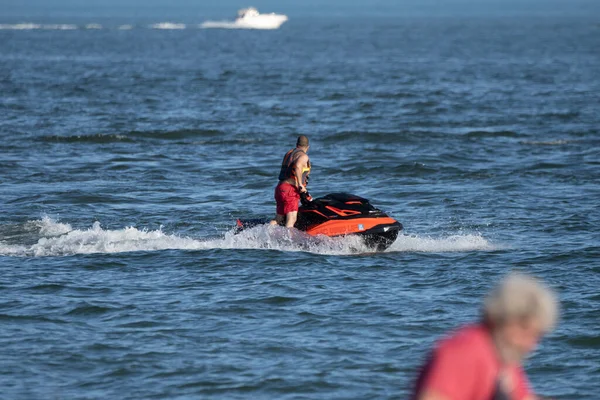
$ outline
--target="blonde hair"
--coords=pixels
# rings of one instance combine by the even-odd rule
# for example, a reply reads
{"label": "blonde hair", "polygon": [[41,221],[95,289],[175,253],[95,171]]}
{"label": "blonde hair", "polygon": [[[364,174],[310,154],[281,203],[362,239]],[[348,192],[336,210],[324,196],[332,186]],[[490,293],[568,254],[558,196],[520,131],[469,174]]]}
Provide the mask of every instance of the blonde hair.
{"label": "blonde hair", "polygon": [[498,284],[485,299],[483,310],[484,320],[496,326],[518,319],[533,319],[539,322],[541,329],[545,332],[552,330],[556,323],[558,314],[558,304],[555,294],[547,287],[535,278],[519,273],[511,273]]}

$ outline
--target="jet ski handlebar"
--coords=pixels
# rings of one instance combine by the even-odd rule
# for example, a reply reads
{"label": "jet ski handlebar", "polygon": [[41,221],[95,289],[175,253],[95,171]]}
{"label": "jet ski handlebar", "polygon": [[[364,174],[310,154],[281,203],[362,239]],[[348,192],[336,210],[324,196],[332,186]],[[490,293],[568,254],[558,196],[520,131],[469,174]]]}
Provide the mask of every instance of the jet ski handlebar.
{"label": "jet ski handlebar", "polygon": [[303,206],[308,206],[312,201],[313,200],[311,195],[307,191],[305,192],[300,193],[300,197],[301,203]]}

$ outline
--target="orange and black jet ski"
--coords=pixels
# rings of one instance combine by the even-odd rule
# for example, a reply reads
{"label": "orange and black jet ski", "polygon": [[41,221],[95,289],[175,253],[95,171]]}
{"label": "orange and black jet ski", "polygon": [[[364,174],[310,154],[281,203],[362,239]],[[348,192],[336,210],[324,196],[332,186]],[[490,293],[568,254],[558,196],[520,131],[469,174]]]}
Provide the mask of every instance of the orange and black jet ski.
{"label": "orange and black jet ski", "polygon": [[[301,198],[302,204],[299,208],[297,221],[294,227],[311,235],[325,235],[331,237],[349,235],[360,235],[367,245],[381,251],[389,247],[396,239],[399,233],[403,228],[402,224],[370,204],[369,200],[355,195],[344,193],[333,193],[316,199],[311,199],[309,194],[304,194]],[[251,227],[268,223],[269,219],[238,219],[236,230],[238,232]]]}

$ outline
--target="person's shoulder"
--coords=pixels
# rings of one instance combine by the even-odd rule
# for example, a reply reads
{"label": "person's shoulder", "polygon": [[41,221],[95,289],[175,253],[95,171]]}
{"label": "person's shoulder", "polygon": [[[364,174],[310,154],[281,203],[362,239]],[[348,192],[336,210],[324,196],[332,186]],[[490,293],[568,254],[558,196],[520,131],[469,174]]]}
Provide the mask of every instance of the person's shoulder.
{"label": "person's shoulder", "polygon": [[470,353],[471,352],[477,351],[482,347],[486,347],[489,341],[489,334],[484,326],[477,324],[472,324],[461,327],[445,338],[440,341],[438,347],[439,350],[454,351]]}

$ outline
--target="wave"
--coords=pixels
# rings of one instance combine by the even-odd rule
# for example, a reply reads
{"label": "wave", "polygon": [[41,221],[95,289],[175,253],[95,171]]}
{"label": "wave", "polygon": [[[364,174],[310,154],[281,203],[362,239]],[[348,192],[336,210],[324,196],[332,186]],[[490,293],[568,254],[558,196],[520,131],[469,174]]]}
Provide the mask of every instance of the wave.
{"label": "wave", "polygon": [[207,21],[199,25],[199,27],[204,29],[211,28],[232,29],[240,29],[240,28],[235,22],[219,21]]}
{"label": "wave", "polygon": [[[73,24],[49,24],[27,23],[17,23],[15,24],[0,24],[0,30],[70,30],[85,29],[90,30],[105,29],[101,24],[91,23],[80,26]],[[194,27],[205,29],[206,28],[239,29],[276,29],[275,27],[249,26],[233,22],[227,22],[209,21],[198,25],[194,25]],[[179,30],[188,29],[187,25],[183,23],[165,22],[160,22],[146,26],[150,29],[163,30]],[[115,28],[119,30],[128,30],[133,29],[133,25],[125,24]]]}
{"label": "wave", "polygon": [[523,135],[513,131],[507,130],[492,131],[492,130],[477,130],[468,132],[464,136],[471,138],[489,138],[504,137],[513,138],[522,137]]}
{"label": "wave", "polygon": [[570,143],[573,141],[561,139],[556,139],[558,140],[542,141],[523,141],[519,142],[520,144],[527,145],[548,146],[565,145]]}
{"label": "wave", "polygon": [[569,164],[553,162],[540,162],[527,166],[521,170],[525,172],[540,170],[550,170],[561,169],[569,167]]}
{"label": "wave", "polygon": [[133,131],[129,132],[128,137],[151,138],[155,139],[176,140],[191,138],[221,137],[224,133],[222,131],[213,129],[180,129],[182,130],[166,131]]}
{"label": "wave", "polygon": [[550,112],[544,113],[540,115],[540,118],[545,119],[551,119],[553,118],[565,121],[567,121],[578,118],[580,116],[580,112],[578,111],[553,111],[555,112]]}
{"label": "wave", "polygon": [[409,140],[417,135],[411,132],[387,131],[389,132],[381,131],[345,130],[347,131],[339,131],[322,138],[321,141],[326,144],[335,144],[348,141],[353,142],[358,141],[372,143],[388,143],[392,138],[396,143],[405,140]]}
{"label": "wave", "polygon": [[125,142],[133,142],[133,140],[125,135],[115,134],[94,134],[90,135],[74,135],[66,136],[58,135],[40,136],[37,140],[44,142],[76,143],[97,143],[102,144],[102,143]]}
{"label": "wave", "polygon": [[478,251],[489,251],[496,250],[498,247],[492,244],[485,238],[478,234],[467,234],[465,235],[452,235],[442,238],[423,237],[412,235],[403,235],[398,238],[387,251],[390,252],[455,252]]}
{"label": "wave", "polygon": [[202,29],[214,28],[227,29],[245,29],[268,30],[274,30],[279,28],[283,22],[280,20],[270,21],[266,21],[262,20],[264,21],[251,23],[246,22],[228,21],[207,21],[197,26]]}
{"label": "wave", "polygon": [[[411,177],[418,177],[433,174],[440,172],[440,168],[435,168],[427,164],[418,162],[410,163],[393,163],[376,164],[372,162],[367,162],[348,168],[328,168],[327,173],[332,176],[340,174],[341,175],[346,175],[349,173],[355,176],[361,176],[365,175],[372,176],[379,173],[385,174],[390,176],[407,175]],[[461,173],[466,173],[466,171],[458,171]],[[448,166],[443,170],[448,171]]]}
{"label": "wave", "polygon": [[77,25],[69,24],[52,24],[48,25],[42,25],[42,29],[55,30],[77,30],[78,26]]}
{"label": "wave", "polygon": [[127,133],[119,134],[104,134],[100,133],[96,134],[70,135],[48,135],[39,137],[34,140],[45,142],[76,143],[97,143],[101,144],[105,143],[122,142],[134,142],[141,139],[151,139],[174,140],[188,139],[211,138],[218,138],[224,136],[222,131],[210,129],[184,129],[172,131],[131,131]]}
{"label": "wave", "polygon": [[[0,24],[0,30],[71,30],[84,29],[91,30],[104,29],[103,25],[95,23],[91,23],[79,26],[74,24],[49,24],[27,23],[18,23],[14,24]],[[219,21],[208,21],[201,24],[192,26],[193,27],[204,29],[209,28],[236,29],[276,29],[280,26],[252,26],[240,24],[235,22]],[[183,23],[165,22],[159,22],[147,26],[148,29],[165,30],[179,30],[188,29],[187,25]],[[128,30],[133,29],[133,25],[129,24],[123,24],[115,28],[119,30]]]}
{"label": "wave", "polygon": [[579,136],[589,136],[589,138],[558,138],[546,140],[522,140],[518,142],[523,145],[542,146],[552,146],[575,145],[582,145],[587,146],[591,149],[600,145],[600,141],[597,137],[599,131],[595,130],[588,130],[590,131],[578,133]]}
{"label": "wave", "polygon": [[[76,30],[80,28],[77,25],[73,24],[48,24],[26,23],[18,23],[16,24],[0,24],[0,30]],[[102,25],[95,23],[91,23],[84,26],[85,29],[103,29]]]}
{"label": "wave", "polygon": [[[368,253],[374,251],[366,246],[358,236],[332,238],[321,236],[314,237],[298,231],[290,231],[282,227],[261,226],[235,234],[231,231],[225,233],[222,237],[207,239],[198,239],[165,233],[161,230],[141,230],[134,227],[127,227],[115,230],[103,229],[98,221],[88,229],[72,229],[71,225],[58,222],[48,217],[38,221],[30,221],[29,224],[38,228],[41,237],[34,245],[12,244],[0,240],[0,255],[22,257],[69,256],[79,254],[107,254],[146,251],[177,250],[244,249],[260,249],[311,253],[329,255],[346,255]],[[481,236],[468,234],[437,238],[401,235],[387,251],[392,252],[452,252],[490,250],[496,249],[491,243]]]}
{"label": "wave", "polygon": [[152,29],[171,30],[181,30],[186,28],[186,25],[181,23],[162,22],[160,23],[153,24],[149,27]]}
{"label": "wave", "polygon": [[72,226],[69,224],[60,223],[54,220],[48,216],[43,216],[41,220],[28,221],[25,225],[27,231],[31,231],[35,230],[39,231],[39,234],[46,237],[50,237],[59,236],[67,233],[73,230]]}
{"label": "wave", "polygon": [[337,92],[333,92],[333,93],[328,94],[321,97],[316,100],[321,101],[327,101],[325,102],[334,101],[352,99],[360,98],[358,94],[357,94]]}
{"label": "wave", "polygon": [[[28,23],[17,23],[15,24],[0,24],[0,30],[76,30],[80,29],[95,30],[104,29],[103,25],[96,23],[89,23],[85,25],[81,26],[74,24],[50,24]],[[117,29],[131,29],[133,25],[122,25]]]}
{"label": "wave", "polygon": [[351,130],[337,131],[322,138],[321,141],[328,144],[348,141],[353,142],[367,142],[373,144],[384,144],[388,145],[391,139],[394,143],[411,142],[417,140],[430,139],[444,139],[449,136],[443,131],[423,129],[416,129],[408,128],[404,130],[373,131],[365,130]]}
{"label": "wave", "polygon": [[41,29],[43,25],[32,23],[19,23],[17,24],[0,24],[0,30],[26,30]]}
{"label": "wave", "polygon": [[413,98],[418,97],[417,93],[402,91],[398,91],[394,92],[384,92],[373,94],[376,99],[398,99]]}
{"label": "wave", "polygon": [[54,30],[74,30],[78,29],[78,25],[68,24],[47,24],[25,23],[19,23],[15,24],[0,24],[0,30],[33,30],[37,29]]}

